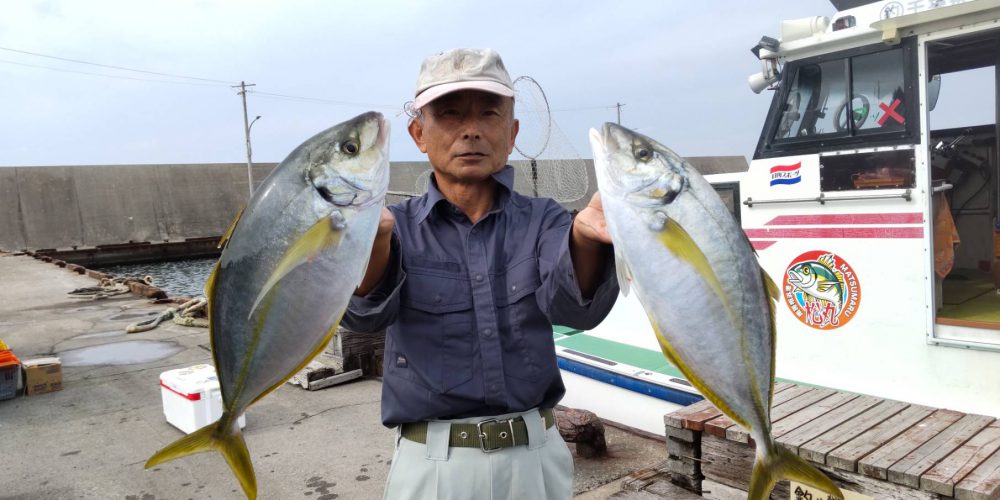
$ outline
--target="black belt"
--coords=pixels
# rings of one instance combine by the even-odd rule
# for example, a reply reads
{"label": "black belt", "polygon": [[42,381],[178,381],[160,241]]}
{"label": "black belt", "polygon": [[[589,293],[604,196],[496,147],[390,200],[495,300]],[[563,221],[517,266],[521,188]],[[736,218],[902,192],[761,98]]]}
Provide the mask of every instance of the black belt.
{"label": "black belt", "polygon": [[[450,424],[449,447],[479,448],[485,452],[490,452],[515,446],[528,444],[528,435],[526,423],[521,416],[509,419],[487,419],[477,423],[456,423]],[[428,426],[427,422],[401,424],[401,436],[410,441],[425,444]],[[543,409],[539,411],[544,419],[546,429],[554,425],[554,416],[551,409]]]}

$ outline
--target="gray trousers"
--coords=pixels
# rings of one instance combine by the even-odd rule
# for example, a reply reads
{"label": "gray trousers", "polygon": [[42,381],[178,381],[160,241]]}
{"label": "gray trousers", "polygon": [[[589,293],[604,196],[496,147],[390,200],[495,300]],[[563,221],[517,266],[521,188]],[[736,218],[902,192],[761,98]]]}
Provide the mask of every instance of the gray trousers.
{"label": "gray trousers", "polygon": [[428,422],[427,445],[401,438],[397,427],[396,446],[383,499],[389,500],[429,499],[440,500],[559,500],[572,498],[573,457],[554,424],[550,429],[544,429],[544,421],[536,409],[528,412],[500,415],[495,418],[502,419],[522,416],[527,424],[529,445],[516,446],[488,453],[476,448],[448,447],[450,423],[475,423],[485,419],[478,418]]}

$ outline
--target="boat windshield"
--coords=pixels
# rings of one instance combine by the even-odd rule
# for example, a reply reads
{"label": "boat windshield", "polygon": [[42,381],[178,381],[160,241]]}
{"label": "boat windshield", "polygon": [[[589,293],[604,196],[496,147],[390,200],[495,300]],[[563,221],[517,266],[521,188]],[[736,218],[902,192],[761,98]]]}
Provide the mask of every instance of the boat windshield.
{"label": "boat windshield", "polygon": [[899,48],[835,60],[811,62],[794,67],[778,125],[773,136],[775,142],[821,136],[825,138],[842,137],[901,130],[905,128],[903,55]]}

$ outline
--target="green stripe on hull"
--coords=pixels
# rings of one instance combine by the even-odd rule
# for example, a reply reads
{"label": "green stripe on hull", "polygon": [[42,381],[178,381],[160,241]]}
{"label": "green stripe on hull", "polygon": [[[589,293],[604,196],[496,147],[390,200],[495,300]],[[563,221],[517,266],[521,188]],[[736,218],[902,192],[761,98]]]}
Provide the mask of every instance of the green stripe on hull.
{"label": "green stripe on hull", "polygon": [[[588,334],[584,332],[577,331],[571,336],[554,333],[555,343],[559,346],[649,371],[677,378],[686,379],[679,370],[667,361],[661,352],[605,339]],[[785,382],[812,387],[824,387],[781,378],[776,378],[776,382]]]}
{"label": "green stripe on hull", "polygon": [[642,348],[593,336],[585,333],[581,333],[570,337],[566,337],[557,341],[557,345],[580,352],[600,357],[646,370],[678,378],[683,378],[682,374],[666,360],[661,352]]}

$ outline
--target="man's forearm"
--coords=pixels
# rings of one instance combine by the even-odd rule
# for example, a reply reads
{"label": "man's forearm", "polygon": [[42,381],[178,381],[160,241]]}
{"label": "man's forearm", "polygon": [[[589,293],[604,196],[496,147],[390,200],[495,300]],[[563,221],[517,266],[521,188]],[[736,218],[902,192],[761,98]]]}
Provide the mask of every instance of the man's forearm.
{"label": "man's forearm", "polygon": [[582,296],[587,299],[592,298],[600,282],[600,278],[603,273],[608,251],[611,251],[611,246],[585,237],[580,234],[576,224],[571,227],[570,242],[570,251],[574,269]]}

